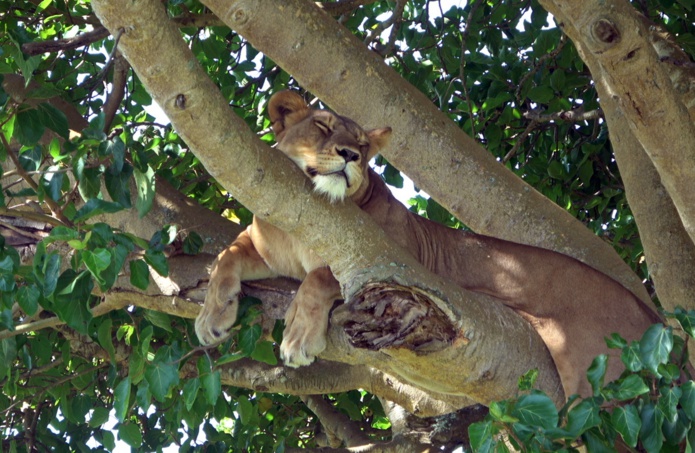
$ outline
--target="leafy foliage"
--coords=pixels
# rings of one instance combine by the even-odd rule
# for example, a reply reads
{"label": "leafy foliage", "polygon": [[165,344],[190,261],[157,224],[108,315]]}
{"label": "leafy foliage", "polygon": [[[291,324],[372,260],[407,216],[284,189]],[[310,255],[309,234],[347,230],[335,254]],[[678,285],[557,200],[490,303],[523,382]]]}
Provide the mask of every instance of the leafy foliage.
{"label": "leafy foliage", "polygon": [[[256,302],[245,298],[233,337],[213,350],[198,348],[190,321],[152,310],[131,306],[96,317],[92,311],[106,294],[123,283],[145,291],[154,277],[168,275],[167,252],[198,253],[205,244],[192,225],[164,225],[150,238],[114,225],[112,216],[134,208],[142,218],[151,208],[159,184],[168,183],[189,198],[245,226],[252,214],[216,183],[171,127],[151,114],[152,99],[131,70],[113,119],[104,113],[117,85],[112,58],[114,37],[54,50],[41,47],[55,40],[91,32],[98,23],[88,0],[44,1],[0,0],[0,78],[6,82],[19,73],[29,90],[18,100],[5,84],[0,91],[0,381],[0,429],[3,451],[26,451],[33,447],[52,451],[113,450],[118,440],[145,452],[176,443],[182,451],[198,449],[204,441],[218,450],[279,451],[292,446],[315,446],[316,419],[297,397],[225,386],[220,372],[224,364],[251,359],[275,366],[280,327],[276,325],[272,341],[261,336]],[[523,115],[529,112],[548,114],[580,108],[590,112],[599,106],[590,75],[573,48],[534,0],[476,1],[446,9],[443,2],[408,1],[393,39],[374,32],[394,8],[393,2],[379,1],[356,8],[340,21],[360,38],[510,169],[606,239],[645,279],[649,278],[637,230],[610,149],[605,124],[599,119],[576,122],[530,120]],[[591,372],[596,398],[557,413],[543,396],[530,392],[521,402],[492,405],[493,421],[473,428],[480,445],[493,442],[491,434],[500,423],[542,424],[538,446],[565,439],[556,426],[582,433],[588,442],[604,443],[612,433],[599,428],[608,416],[598,400],[633,401],[610,411],[610,426],[620,427],[626,443],[673,444],[684,427],[677,420],[694,419],[692,383],[675,386],[676,368],[664,358],[682,346],[668,330],[653,328],[641,343],[628,345],[613,337],[629,372],[618,384],[602,385],[605,364],[599,358]],[[272,91],[297,85],[296,81],[237,34],[216,22],[203,29],[181,20],[181,34],[235,112],[266,141],[273,141],[263,109]],[[387,438],[389,425],[376,398],[358,390],[330,397],[332,404],[376,438]],[[692,10],[687,2],[650,0],[636,3],[645,15],[665,26],[688,51],[694,51]],[[411,210],[453,227],[464,227],[434,201],[421,194],[411,200]],[[197,0],[164,2],[171,18],[205,18],[207,11]],[[385,180],[395,188],[404,184],[400,172],[383,159],[377,161]],[[3,225],[16,218],[32,222],[20,239]],[[691,312],[674,313],[690,336],[695,323]],[[664,434],[644,438],[645,425]],[[537,436],[520,428],[519,437]],[[43,322],[60,320],[47,329]]]}
{"label": "leafy foliage", "polygon": [[[492,404],[486,420],[469,426],[471,445],[478,452],[509,451],[504,438],[518,451],[577,451],[578,446],[586,445],[590,451],[614,451],[617,445],[648,452],[673,451],[691,451],[695,437],[695,386],[688,363],[686,341],[674,334],[672,327],[655,324],[646,331],[639,342],[635,341],[630,344],[617,334],[606,340],[609,347],[621,351],[620,357],[625,369],[619,379],[603,385],[608,356],[602,355],[596,358],[587,372],[587,377],[594,391],[593,397],[583,399],[574,394],[559,412],[550,398],[541,392],[533,390],[517,398]],[[687,320],[695,315],[695,311],[679,309],[669,316],[678,320],[689,338],[693,335],[687,328]]]}

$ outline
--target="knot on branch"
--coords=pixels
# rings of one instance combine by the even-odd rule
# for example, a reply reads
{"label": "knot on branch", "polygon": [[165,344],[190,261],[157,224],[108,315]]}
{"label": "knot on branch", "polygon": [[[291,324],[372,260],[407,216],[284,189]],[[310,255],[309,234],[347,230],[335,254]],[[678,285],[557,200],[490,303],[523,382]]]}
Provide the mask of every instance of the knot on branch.
{"label": "knot on branch", "polygon": [[342,325],[352,345],[358,348],[377,350],[384,348],[404,347],[417,352],[431,352],[445,348],[453,342],[456,337],[456,329],[451,321],[422,289],[402,286],[392,283],[380,282],[367,284],[355,295],[341,314],[334,317],[334,321]]}
{"label": "knot on branch", "polygon": [[621,38],[621,33],[612,21],[604,18],[600,18],[592,25],[592,33],[594,38],[600,42],[605,44],[614,45],[620,42]]}

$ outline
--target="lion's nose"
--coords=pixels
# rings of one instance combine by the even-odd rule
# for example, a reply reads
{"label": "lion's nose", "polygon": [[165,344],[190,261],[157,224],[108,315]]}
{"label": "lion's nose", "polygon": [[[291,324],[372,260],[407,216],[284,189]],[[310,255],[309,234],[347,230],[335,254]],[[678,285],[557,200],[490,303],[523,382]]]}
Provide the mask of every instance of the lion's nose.
{"label": "lion's nose", "polygon": [[342,148],[337,150],[338,155],[339,155],[344,158],[345,162],[357,161],[360,157],[358,153],[352,150],[346,148]]}

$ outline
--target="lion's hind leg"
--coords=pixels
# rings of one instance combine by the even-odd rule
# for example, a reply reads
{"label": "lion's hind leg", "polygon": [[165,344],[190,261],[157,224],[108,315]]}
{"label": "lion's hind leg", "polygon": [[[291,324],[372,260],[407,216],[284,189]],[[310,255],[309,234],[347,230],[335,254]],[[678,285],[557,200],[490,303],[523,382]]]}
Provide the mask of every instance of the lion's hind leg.
{"label": "lion's hind leg", "polygon": [[339,284],[328,267],[320,267],[309,272],[300,287],[286,314],[285,319],[286,326],[284,332],[280,352],[285,365],[296,367],[310,364],[326,347],[326,336],[330,311],[335,300],[341,297]]}
{"label": "lion's hind leg", "polygon": [[247,232],[243,231],[237,238],[230,247],[219,254],[212,266],[210,278],[203,308],[196,319],[195,326],[196,334],[202,344],[211,344],[221,340],[228,336],[230,329],[237,319],[238,301],[242,281],[274,277],[277,274],[270,269],[255,248]]}

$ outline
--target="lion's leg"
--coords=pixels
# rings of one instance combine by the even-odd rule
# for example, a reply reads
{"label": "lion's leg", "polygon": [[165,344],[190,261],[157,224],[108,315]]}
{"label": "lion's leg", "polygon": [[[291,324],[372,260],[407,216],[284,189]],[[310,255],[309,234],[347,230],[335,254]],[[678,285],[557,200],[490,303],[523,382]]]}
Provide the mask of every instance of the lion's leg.
{"label": "lion's leg", "polygon": [[229,330],[236,320],[238,307],[238,296],[241,290],[241,281],[274,277],[277,274],[270,269],[255,248],[247,232],[243,231],[236,239],[229,248],[220,253],[213,264],[204,305],[196,320],[195,325],[196,334],[202,344],[210,344],[218,341],[229,335]]}
{"label": "lion's leg", "polygon": [[328,267],[320,267],[309,272],[300,287],[285,316],[286,325],[280,350],[285,365],[295,367],[310,364],[318,354],[326,348],[326,334],[328,325],[329,313],[335,300],[341,297],[339,284]]}

